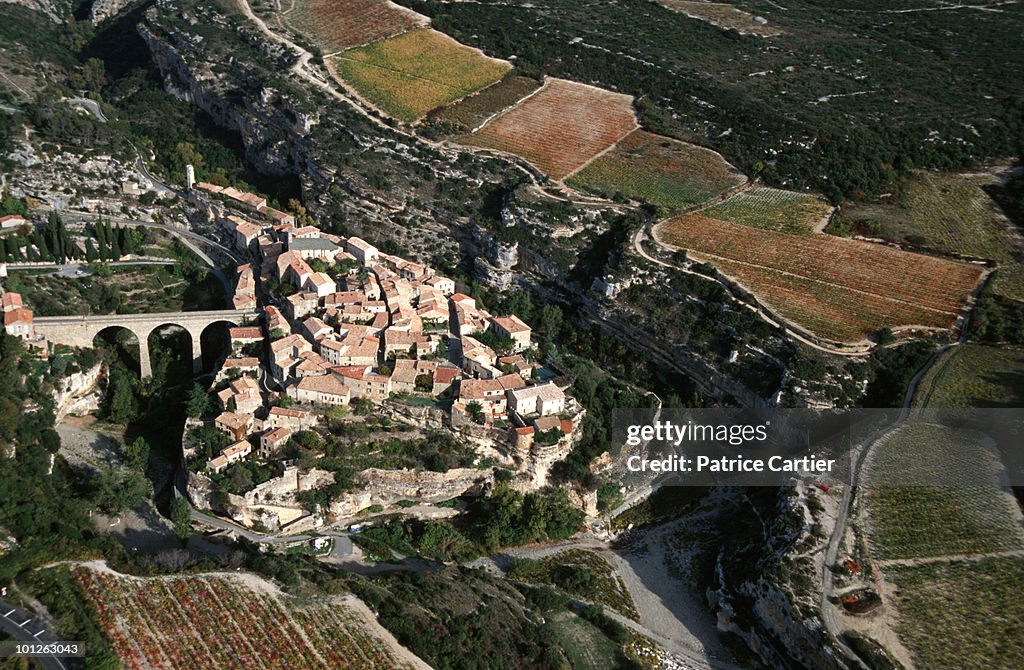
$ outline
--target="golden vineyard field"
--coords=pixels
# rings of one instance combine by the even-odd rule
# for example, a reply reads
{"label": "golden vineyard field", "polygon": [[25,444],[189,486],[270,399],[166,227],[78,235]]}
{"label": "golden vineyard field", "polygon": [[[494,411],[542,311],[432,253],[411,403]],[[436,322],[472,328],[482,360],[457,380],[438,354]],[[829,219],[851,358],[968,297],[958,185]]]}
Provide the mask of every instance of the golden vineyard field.
{"label": "golden vineyard field", "polygon": [[799,235],[754,228],[697,215],[673,218],[657,227],[660,240],[688,250],[695,260],[707,260],[740,283],[782,316],[826,339],[857,341],[884,327],[916,326],[951,328],[961,308],[984,271],[978,266],[903,251],[889,247],[825,235]]}

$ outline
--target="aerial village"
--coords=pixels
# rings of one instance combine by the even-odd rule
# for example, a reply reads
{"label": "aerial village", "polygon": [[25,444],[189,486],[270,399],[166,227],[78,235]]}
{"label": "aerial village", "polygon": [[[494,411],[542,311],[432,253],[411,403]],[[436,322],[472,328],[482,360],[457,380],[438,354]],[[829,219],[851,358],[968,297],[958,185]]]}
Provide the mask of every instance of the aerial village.
{"label": "aerial village", "polygon": [[[258,310],[261,322],[230,328],[231,351],[223,362],[213,388],[221,411],[212,422],[232,442],[202,465],[193,465],[192,480],[212,476],[247,458],[279,465],[280,476],[255,487],[244,500],[265,507],[272,498],[277,518],[258,517],[266,525],[281,527],[301,517],[314,524],[311,515],[294,510],[281,516],[281,507],[296,507],[293,494],[323,485],[327,472],[304,478],[294,465],[278,458],[291,438],[325,424],[325,415],[354,405],[447,432],[452,438],[470,443],[520,474],[525,489],[545,485],[548,467],[565,456],[577,438],[585,410],[565,391],[570,382],[536,364],[530,326],[514,314],[492,315],[431,267],[383,253],[359,237],[340,238],[311,225],[297,226],[292,215],[270,208],[259,196],[200,182],[194,185],[193,200],[211,214],[226,239],[253,261],[236,267],[234,308]],[[386,488],[370,481],[374,494],[336,509],[343,514],[363,504],[389,501]],[[235,519],[246,523],[254,521],[239,499]],[[432,413],[416,412],[417,405],[394,400],[409,399],[432,406]],[[254,215],[241,216],[247,206]]]}

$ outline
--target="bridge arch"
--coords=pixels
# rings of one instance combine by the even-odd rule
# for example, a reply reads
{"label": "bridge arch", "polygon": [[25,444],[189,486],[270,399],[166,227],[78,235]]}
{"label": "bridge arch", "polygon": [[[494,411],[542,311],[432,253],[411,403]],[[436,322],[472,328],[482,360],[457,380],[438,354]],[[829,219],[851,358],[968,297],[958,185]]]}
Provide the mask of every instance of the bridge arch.
{"label": "bridge arch", "polygon": [[[142,359],[148,358],[148,348],[144,346],[146,341],[144,336],[140,337],[138,332],[125,325],[111,324],[97,329],[91,338],[90,346],[96,348],[97,342],[102,341],[106,344],[112,346],[118,355],[126,353],[131,360],[122,360],[130,368],[139,368],[141,374],[141,368],[149,362]],[[131,347],[135,352],[126,351],[126,347]],[[125,339],[125,335],[130,336]]]}
{"label": "bridge arch", "polygon": [[119,328],[130,331],[138,339],[140,375],[144,378],[152,375],[148,344],[150,335],[163,327],[174,326],[187,330],[192,342],[193,369],[199,372],[202,368],[202,341],[206,332],[215,324],[238,325],[245,322],[255,321],[259,315],[258,310],[214,310],[210,311],[140,314],[51,317],[37,317],[34,321],[36,331],[47,338],[51,343],[88,348],[94,346],[94,338],[102,332],[113,332]]}
{"label": "bridge arch", "polygon": [[159,340],[164,340],[164,347],[168,344],[174,348],[173,338],[182,336],[185,341],[186,354],[191,362],[192,369],[195,373],[195,361],[196,339],[190,329],[178,323],[169,321],[152,327],[149,331],[147,337],[147,352],[150,359],[150,374],[152,374],[152,360],[153,348]]}

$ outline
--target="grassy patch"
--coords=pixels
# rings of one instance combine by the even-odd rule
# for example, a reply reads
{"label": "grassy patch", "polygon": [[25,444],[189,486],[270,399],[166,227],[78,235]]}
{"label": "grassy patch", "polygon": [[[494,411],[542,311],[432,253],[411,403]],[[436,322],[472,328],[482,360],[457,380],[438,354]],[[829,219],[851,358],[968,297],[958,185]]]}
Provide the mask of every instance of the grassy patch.
{"label": "grassy patch", "polygon": [[638,618],[633,602],[624,584],[607,562],[597,553],[579,549],[571,549],[540,560],[520,559],[516,561],[509,573],[510,577],[528,582],[549,584],[583,600],[607,607],[633,619]]}
{"label": "grassy patch", "polygon": [[842,220],[855,232],[889,239],[899,242],[977,258],[1007,262],[1014,260],[1017,245],[1006,217],[984,189],[998,182],[995,175],[966,175],[917,171],[900,181],[892,196],[874,203],[846,203]]}
{"label": "grassy patch", "polygon": [[1019,668],[1024,654],[1024,600],[1020,596],[1020,587],[1024,582],[1024,559],[1013,557],[961,563],[941,563],[892,569],[891,576],[899,588],[895,598],[899,614],[896,625],[898,634],[914,656],[918,668],[956,668],[964,670],[989,670]]}
{"label": "grassy patch", "polygon": [[743,183],[744,177],[717,154],[704,148],[652,134],[642,130],[636,130],[624,139],[613,149],[595,160],[566,181],[570,186],[607,197],[624,197],[635,200],[640,200],[672,209],[679,209],[706,201],[733,186]]}
{"label": "grassy patch", "polygon": [[868,534],[874,555],[880,559],[900,559],[967,554],[979,554],[1024,548],[1024,535],[1020,523],[1020,514],[1014,497],[999,486],[997,457],[980,443],[981,435],[967,431],[929,424],[909,424],[874,447],[868,476],[879,477],[920,474],[955,483],[967,468],[983,468],[982,478],[991,478],[992,486],[916,486],[876,485],[867,489],[865,502],[870,518]]}
{"label": "grassy patch", "polygon": [[922,381],[913,402],[916,407],[999,407],[1014,408],[1024,406],[1024,351],[968,344],[950,350],[931,368]]}
{"label": "grassy patch", "polygon": [[721,203],[702,211],[705,216],[753,227],[799,234],[810,234],[831,210],[831,206],[820,197],[796,192],[764,187],[754,187],[735,195]]}
{"label": "grassy patch", "polygon": [[615,667],[621,655],[621,649],[600,631],[597,627],[568,611],[562,611],[548,617],[547,628],[567,658],[573,670],[604,670]]}
{"label": "grassy patch", "polygon": [[475,50],[460,44],[441,33],[430,29],[416,29],[390,39],[347,51],[331,60],[338,75],[372,103],[390,115],[407,122],[415,121],[432,110],[446,105],[498,81],[510,67],[508,63],[488,58]]}
{"label": "grassy patch", "polygon": [[1024,263],[1012,262],[1000,266],[992,279],[991,286],[993,293],[1000,296],[1024,302]]}

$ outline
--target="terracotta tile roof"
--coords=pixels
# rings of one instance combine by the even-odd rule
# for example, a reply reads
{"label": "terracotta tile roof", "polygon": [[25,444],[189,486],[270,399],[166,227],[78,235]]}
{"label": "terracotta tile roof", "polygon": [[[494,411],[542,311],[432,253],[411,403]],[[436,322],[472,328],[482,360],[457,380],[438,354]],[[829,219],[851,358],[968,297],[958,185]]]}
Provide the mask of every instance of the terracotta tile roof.
{"label": "terracotta tile roof", "polygon": [[262,330],[258,327],[234,327],[229,329],[229,338],[232,340],[241,340],[250,339],[254,340],[263,338]]}
{"label": "terracotta tile roof", "polygon": [[511,333],[530,332],[531,328],[516,315],[508,315],[510,316],[493,317],[492,322],[506,332]]}
{"label": "terracotta tile roof", "polygon": [[21,307],[23,306],[23,301],[21,296],[19,293],[9,292],[5,292],[0,297],[0,301],[2,301],[2,307],[6,310],[10,308]]}
{"label": "terracotta tile roof", "polygon": [[28,309],[19,307],[12,310],[4,312],[4,325],[10,325],[19,323],[24,324],[32,324],[33,320],[33,312]]}

